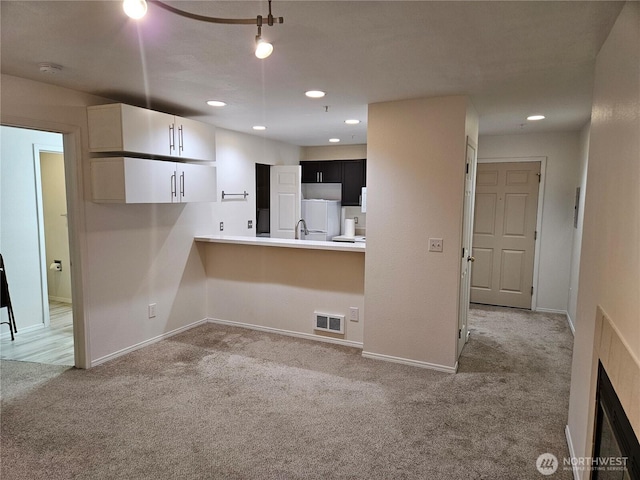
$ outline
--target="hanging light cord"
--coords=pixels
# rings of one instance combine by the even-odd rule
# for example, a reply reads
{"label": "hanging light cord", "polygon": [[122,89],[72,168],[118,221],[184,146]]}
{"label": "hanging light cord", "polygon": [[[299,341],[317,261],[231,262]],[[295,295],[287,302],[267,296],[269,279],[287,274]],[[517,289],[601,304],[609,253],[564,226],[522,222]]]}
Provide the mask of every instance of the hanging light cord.
{"label": "hanging light cord", "polygon": [[[191,19],[210,23],[225,24],[241,24],[256,25],[260,28],[263,24],[263,18],[260,14],[255,18],[248,18],[238,19],[213,17],[195,14],[181,10],[157,0],[149,0],[149,2],[167,11]],[[266,23],[270,26],[274,25],[275,22],[281,24],[285,21],[283,17],[273,17],[271,10],[271,0],[269,0],[269,12]]]}

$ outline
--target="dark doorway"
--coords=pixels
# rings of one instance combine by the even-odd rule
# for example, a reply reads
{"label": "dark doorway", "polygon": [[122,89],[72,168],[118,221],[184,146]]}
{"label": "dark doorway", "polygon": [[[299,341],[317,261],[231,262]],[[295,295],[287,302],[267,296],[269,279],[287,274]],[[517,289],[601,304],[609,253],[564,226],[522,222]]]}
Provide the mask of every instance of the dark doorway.
{"label": "dark doorway", "polygon": [[256,236],[270,237],[270,165],[256,163],[255,167],[256,179]]}

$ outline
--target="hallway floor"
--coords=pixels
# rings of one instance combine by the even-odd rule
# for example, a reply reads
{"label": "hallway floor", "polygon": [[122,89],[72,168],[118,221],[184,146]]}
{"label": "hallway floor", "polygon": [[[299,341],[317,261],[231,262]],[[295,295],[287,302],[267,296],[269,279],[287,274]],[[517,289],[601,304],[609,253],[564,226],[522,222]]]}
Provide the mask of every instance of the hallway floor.
{"label": "hallway floor", "polygon": [[58,365],[74,366],[73,323],[72,308],[71,304],[54,301],[49,301],[50,313],[50,326],[22,333],[19,328],[12,343],[9,335],[0,341],[0,359],[6,359]]}

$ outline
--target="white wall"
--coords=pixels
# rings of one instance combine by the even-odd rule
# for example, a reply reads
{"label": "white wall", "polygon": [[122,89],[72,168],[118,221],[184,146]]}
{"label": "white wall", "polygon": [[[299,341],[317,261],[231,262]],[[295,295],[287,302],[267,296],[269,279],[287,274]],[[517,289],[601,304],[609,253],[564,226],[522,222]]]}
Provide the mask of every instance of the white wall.
{"label": "white wall", "polygon": [[[458,308],[465,167],[466,134],[470,135],[473,142],[477,141],[477,121],[466,96],[452,96],[381,103],[369,105],[367,159],[367,250],[365,262],[365,305],[367,313],[364,341],[364,352],[378,356],[398,357],[418,364],[451,370],[455,368],[458,321]],[[443,238],[443,253],[427,252],[428,237]]]}
{"label": "white wall", "polygon": [[537,308],[561,312],[566,312],[569,287],[572,247],[574,234],[573,220],[575,189],[579,184],[580,145],[578,131],[568,133],[552,133],[492,136],[483,136],[479,137],[478,155],[479,159],[530,157],[547,157],[542,217],[542,230],[537,237],[540,245],[539,274],[537,286]]}
{"label": "white wall", "polygon": [[[220,202],[219,210],[220,220],[224,222],[224,234],[233,235],[246,235],[255,236],[256,216],[256,188],[255,167],[256,163],[272,165],[298,165],[300,158],[300,147],[265,139],[261,137],[222,129],[216,129],[216,149],[218,184],[218,192],[241,193],[246,190],[249,194],[246,200],[241,197],[231,197]],[[247,228],[248,220],[252,220],[253,226],[252,230]],[[208,233],[219,233],[218,228],[213,232]]]}
{"label": "white wall", "polygon": [[574,231],[570,271],[570,280],[568,298],[568,306],[567,310],[570,323],[575,333],[575,324],[577,308],[577,300],[579,288],[579,271],[583,231],[585,198],[587,183],[587,171],[589,150],[590,122],[580,131],[580,137],[579,172],[576,187],[580,187],[580,194],[578,211],[577,226],[574,227]]}
{"label": "white wall", "polygon": [[[635,364],[635,369],[640,370],[640,244],[640,112],[640,92],[638,80],[640,76],[640,4],[628,1],[621,12],[609,36],[597,57],[591,125],[584,224],[579,281],[579,286],[568,422],[571,442],[576,456],[591,456],[595,397],[595,375],[594,334],[597,305],[606,313]],[[629,389],[634,382],[625,381],[627,371],[622,371],[613,376],[624,380],[619,384],[614,382],[614,389]],[[635,377],[635,404],[628,405],[629,411],[637,407],[639,377]],[[637,409],[633,413],[637,422],[634,426],[635,434],[640,436],[640,418]],[[587,474],[581,473],[581,478],[587,478]]]}
{"label": "white wall", "polygon": [[[64,158],[62,153],[40,152],[40,166],[42,193],[42,208],[45,236],[48,295],[50,299],[70,303],[72,298],[71,285],[69,246],[67,222],[67,198],[65,184]],[[61,260],[62,271],[52,270],[48,268],[55,260]]]}
{"label": "white wall", "polygon": [[[62,148],[62,135],[5,127],[0,127],[0,142],[1,146],[0,163],[0,251],[4,258],[12,303],[18,332],[27,327],[42,325],[44,320],[43,311],[41,273],[42,262],[47,260],[40,257],[35,175],[34,144]],[[0,309],[1,321],[7,321],[7,309]],[[5,324],[2,328],[3,334],[9,331]]]}
{"label": "white wall", "polygon": [[[117,353],[206,318],[206,279],[203,254],[192,239],[195,235],[217,233],[219,220],[228,219],[231,234],[250,218],[255,221],[255,203],[244,202],[241,207],[227,203],[167,205],[131,205],[97,204],[90,202],[89,160],[86,106],[111,102],[107,99],[3,74],[1,80],[2,123],[76,133],[65,146],[77,149],[77,158],[70,171],[72,186],[70,196],[80,192],[75,212],[70,212],[79,226],[73,237],[72,247],[82,261],[83,302],[86,332],[80,333],[88,338],[89,358],[94,364]],[[218,147],[219,189],[249,188],[255,182],[253,170],[249,181],[244,176],[249,174],[248,162],[242,167],[233,163],[240,157],[262,162],[277,161],[298,163],[299,148],[277,142],[267,142],[221,131]],[[157,303],[157,318],[147,319],[147,309],[148,303]],[[238,175],[242,180],[230,180],[232,175]],[[233,156],[234,149],[245,153]],[[256,197],[254,188],[250,196]]]}

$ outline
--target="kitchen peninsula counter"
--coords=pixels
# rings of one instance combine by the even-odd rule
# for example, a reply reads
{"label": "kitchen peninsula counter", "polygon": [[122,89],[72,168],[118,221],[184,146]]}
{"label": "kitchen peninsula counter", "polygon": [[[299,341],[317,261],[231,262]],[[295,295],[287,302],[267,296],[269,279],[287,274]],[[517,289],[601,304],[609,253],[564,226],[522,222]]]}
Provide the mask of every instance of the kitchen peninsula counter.
{"label": "kitchen peninsula counter", "polygon": [[[206,276],[207,318],[212,322],[324,341],[362,348],[364,315],[364,282],[365,244],[219,235],[195,236],[195,241],[203,261]],[[330,333],[314,329],[315,314],[323,314],[344,316],[344,334]],[[356,321],[350,320],[352,308],[357,309]]]}
{"label": "kitchen peninsula counter", "polygon": [[344,251],[365,253],[365,243],[300,240],[263,237],[244,236],[209,235],[207,236],[196,236],[195,241],[200,242],[204,242],[228,244],[251,245],[271,247],[278,247],[317,250]]}

